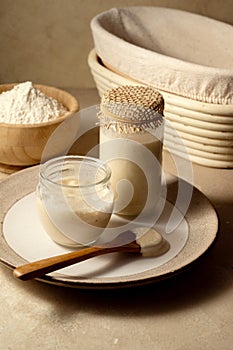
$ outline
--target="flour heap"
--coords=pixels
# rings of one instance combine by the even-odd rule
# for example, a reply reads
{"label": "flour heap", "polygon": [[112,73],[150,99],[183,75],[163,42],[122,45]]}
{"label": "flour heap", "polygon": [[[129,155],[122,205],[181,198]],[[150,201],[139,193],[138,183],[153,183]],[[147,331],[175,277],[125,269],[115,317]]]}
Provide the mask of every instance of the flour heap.
{"label": "flour heap", "polygon": [[62,115],[68,111],[62,104],[55,99],[46,95],[39,90],[33,86],[32,82],[28,81],[17,85],[11,90],[4,92],[0,94],[0,122],[4,123],[17,124],[33,124],[45,122],[53,120],[57,118]]}

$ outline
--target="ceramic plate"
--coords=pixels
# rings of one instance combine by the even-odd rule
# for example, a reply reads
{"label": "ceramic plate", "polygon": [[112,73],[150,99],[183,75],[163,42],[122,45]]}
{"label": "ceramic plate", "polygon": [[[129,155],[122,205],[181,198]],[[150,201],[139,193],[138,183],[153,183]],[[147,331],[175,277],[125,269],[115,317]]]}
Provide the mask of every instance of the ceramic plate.
{"label": "ceramic plate", "polygon": [[[58,285],[81,288],[117,288],[142,284],[158,281],[171,277],[187,268],[208,250],[216,238],[218,227],[218,220],[215,210],[207,198],[197,189],[193,188],[191,202],[184,216],[180,213],[185,210],[176,205],[177,191],[177,185],[184,185],[186,189],[192,186],[182,180],[168,176],[167,181],[167,192],[162,212],[155,226],[170,243],[170,250],[161,257],[153,258],[146,258],[125,254],[126,255],[116,253],[94,258],[53,273],[46,275],[38,280]],[[39,167],[37,166],[19,172],[10,176],[0,184],[0,191],[1,195],[0,208],[1,229],[0,234],[0,261],[5,265],[13,269],[17,266],[29,261],[40,259],[48,256],[60,254],[70,250],[59,246],[50,240],[40,224],[35,207],[35,189],[37,184]],[[171,232],[167,232],[167,224],[172,216],[174,221],[174,228]]]}

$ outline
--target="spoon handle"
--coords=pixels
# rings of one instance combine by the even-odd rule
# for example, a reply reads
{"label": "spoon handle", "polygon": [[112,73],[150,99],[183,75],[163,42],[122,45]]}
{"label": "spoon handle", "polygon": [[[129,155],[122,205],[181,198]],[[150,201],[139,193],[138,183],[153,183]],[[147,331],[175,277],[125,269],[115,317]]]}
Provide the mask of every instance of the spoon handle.
{"label": "spoon handle", "polygon": [[90,247],[86,248],[76,251],[44,259],[26,264],[15,268],[13,272],[13,276],[24,281],[39,277],[51,272],[71,265],[91,258],[97,256],[110,253],[117,252],[129,252],[140,253],[140,246],[135,242],[130,243],[122,246],[114,246]]}

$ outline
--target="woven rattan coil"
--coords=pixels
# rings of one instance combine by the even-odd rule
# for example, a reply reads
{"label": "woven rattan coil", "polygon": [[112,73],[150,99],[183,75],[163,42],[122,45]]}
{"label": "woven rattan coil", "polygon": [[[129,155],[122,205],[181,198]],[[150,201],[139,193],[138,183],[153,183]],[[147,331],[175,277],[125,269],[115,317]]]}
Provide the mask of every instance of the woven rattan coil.
{"label": "woven rattan coil", "polygon": [[163,115],[164,105],[164,100],[161,94],[155,89],[150,87],[142,86],[133,86],[127,85],[111,89],[105,92],[105,93],[102,97],[100,108],[101,111],[105,116],[110,118],[117,122],[138,124],[143,124],[146,126],[157,126],[161,120]]}

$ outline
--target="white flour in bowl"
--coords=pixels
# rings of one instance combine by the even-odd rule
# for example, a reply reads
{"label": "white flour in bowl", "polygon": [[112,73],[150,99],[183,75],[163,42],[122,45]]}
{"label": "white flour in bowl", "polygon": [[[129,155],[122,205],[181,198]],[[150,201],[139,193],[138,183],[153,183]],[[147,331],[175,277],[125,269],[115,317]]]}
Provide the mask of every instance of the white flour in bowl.
{"label": "white flour in bowl", "polygon": [[32,82],[28,81],[17,85],[12,89],[8,91],[4,92],[0,94],[0,122],[14,124],[33,124],[50,121],[55,119],[67,112],[67,109],[59,102],[57,100],[46,95],[39,90],[33,86]]}

